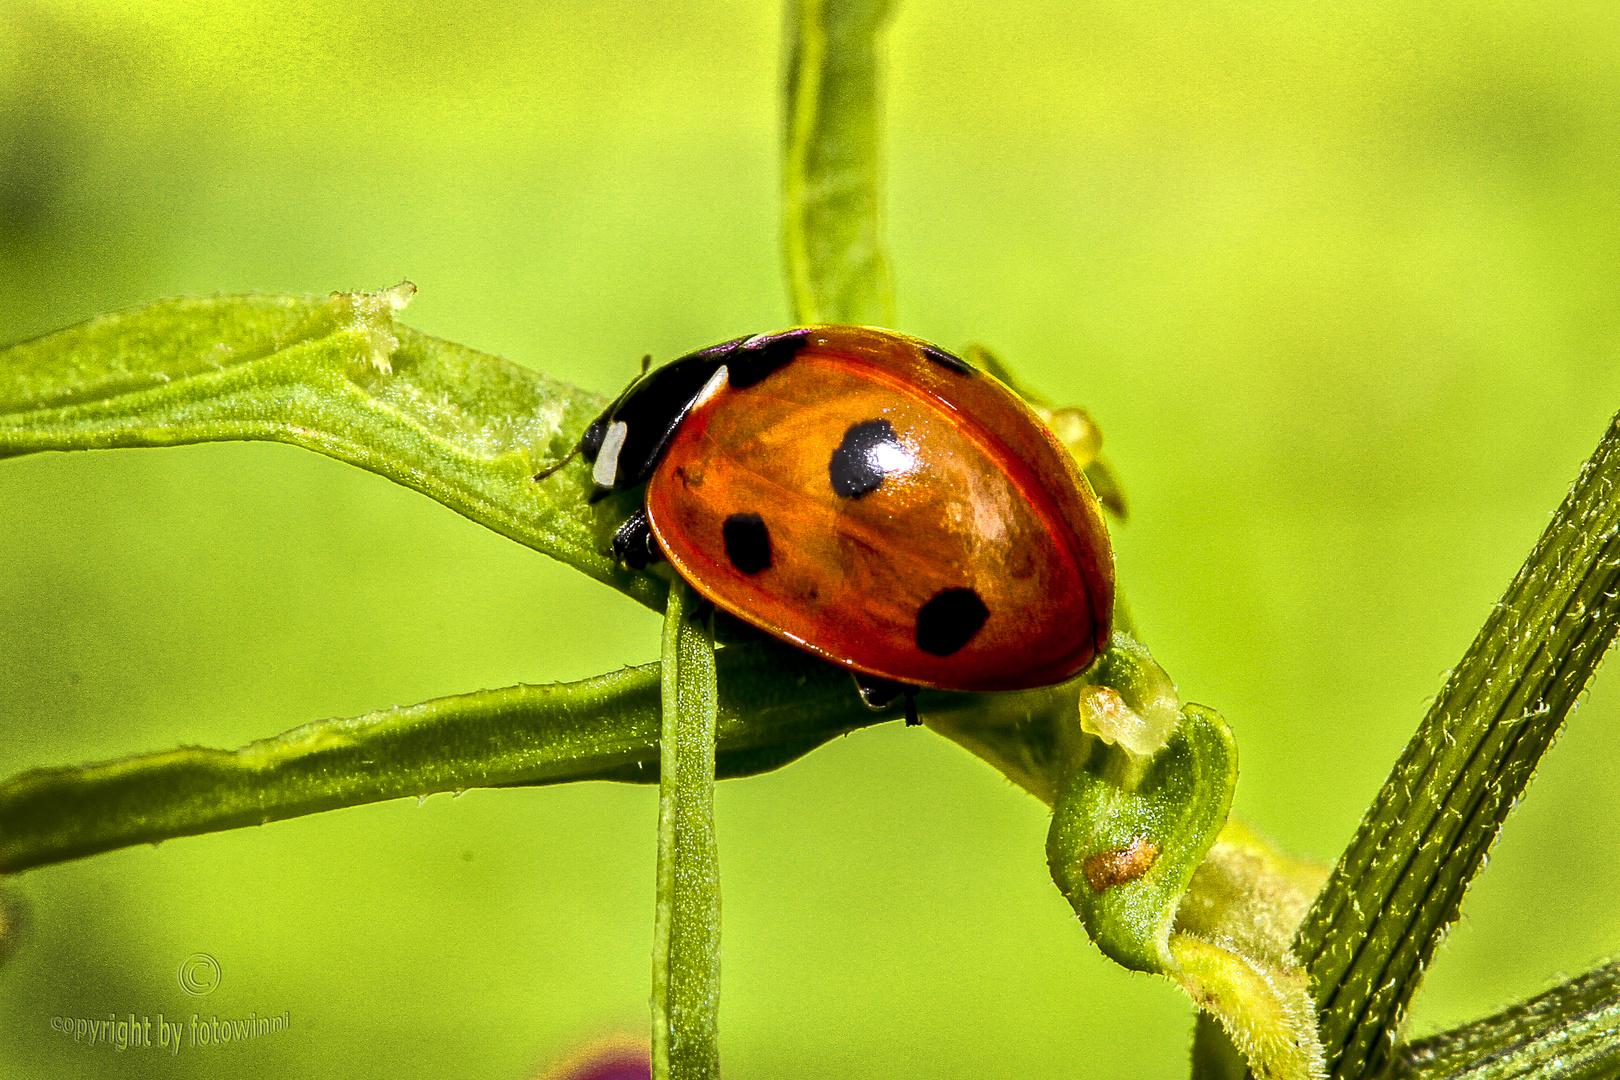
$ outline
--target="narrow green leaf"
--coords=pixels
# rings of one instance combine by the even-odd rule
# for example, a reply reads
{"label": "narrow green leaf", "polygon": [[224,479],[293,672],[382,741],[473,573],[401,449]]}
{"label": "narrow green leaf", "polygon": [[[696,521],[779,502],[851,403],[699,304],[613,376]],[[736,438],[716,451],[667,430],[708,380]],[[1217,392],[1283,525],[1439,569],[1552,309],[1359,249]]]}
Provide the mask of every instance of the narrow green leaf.
{"label": "narrow green leaf", "polygon": [[670,591],[663,639],[660,813],[658,835],[657,900],[654,945],[652,1059],[655,1080],[712,1080],[720,1075],[717,1037],[720,967],[720,886],[713,813],[716,754],[717,678],[709,618],[692,618],[693,593],[682,583]]}
{"label": "narrow green leaf", "polygon": [[[142,843],[260,824],[342,807],[484,786],[553,784],[592,779],[657,782],[660,720],[659,665],[653,664],[563,685],[521,686],[449,697],[357,717],[312,723],[232,751],[191,746],[90,765],[36,769],[0,782],[0,875]],[[860,705],[847,675],[788,646],[763,642],[726,647],[720,654],[718,760],[721,777],[750,775],[777,768],[840,734],[900,716],[898,707],[877,714]],[[941,702],[940,706],[971,708],[976,697]]]}
{"label": "narrow green leaf", "polygon": [[1344,1079],[1375,1075],[1388,1065],[1396,1029],[1424,970],[1505,819],[1620,626],[1620,499],[1620,426],[1612,424],[1537,545],[1442,690],[1357,830],[1298,934],[1297,952],[1309,967],[1321,1013],[1321,1031],[1331,1070]]}
{"label": "narrow green leaf", "polygon": [[1417,1042],[1401,1050],[1391,1076],[1395,1080],[1593,1080],[1620,1075],[1620,962],[1612,962],[1491,1017]]}
{"label": "narrow green leaf", "polygon": [[[562,685],[513,687],[443,698],[354,718],[317,721],[233,751],[190,746],[87,765],[33,769],[0,782],[0,875],[145,843],[267,823],[343,807],[483,786],[519,786],[597,780],[658,782],[659,667],[656,663]],[[877,713],[860,704],[847,674],[783,643],[760,640],[729,645],[717,653],[720,689],[716,774],[725,779],[772,771],[842,734],[902,716],[899,704]],[[1080,686],[1071,684],[1024,692],[980,695],[925,692],[917,698],[930,726],[957,739],[1050,803],[1053,763],[1066,758]]]}
{"label": "narrow green leaf", "polygon": [[834,322],[892,326],[894,321],[892,287],[882,231],[881,92],[880,34],[893,8],[892,0],[787,0],[783,187],[785,267],[795,320],[799,323]]}
{"label": "narrow green leaf", "polygon": [[173,299],[102,317],[0,350],[0,458],[41,451],[163,446],[225,440],[267,440],[295,444],[375,472],[421,492],[503,535],[552,556],[656,608],[666,588],[656,577],[625,571],[607,555],[606,533],[619,506],[587,506],[588,471],[580,462],[537,484],[532,475],[567,453],[604,400],[494,356],[420,334],[392,321],[411,286],[376,294],[335,294],[326,298],[239,296]]}

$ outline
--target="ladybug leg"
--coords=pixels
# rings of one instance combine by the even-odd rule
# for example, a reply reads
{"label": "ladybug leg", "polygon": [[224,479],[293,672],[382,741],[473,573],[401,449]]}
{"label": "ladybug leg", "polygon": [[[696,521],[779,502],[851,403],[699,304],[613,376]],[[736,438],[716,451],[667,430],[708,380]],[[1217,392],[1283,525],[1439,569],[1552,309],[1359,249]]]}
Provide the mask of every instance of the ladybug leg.
{"label": "ladybug leg", "polygon": [[654,562],[662,561],[664,556],[652,532],[645,508],[637,509],[614,534],[612,548],[615,558],[633,570],[639,570]]}
{"label": "ladybug leg", "polygon": [[533,480],[537,482],[542,481],[559,471],[573,460],[579,453],[582,447],[582,443],[576,443],[567,455],[541,471],[533,475]]}
{"label": "ladybug leg", "polygon": [[863,673],[855,672],[853,676],[861,700],[869,709],[878,710],[886,708],[899,697],[904,696],[907,727],[921,724],[915,705],[916,687]]}
{"label": "ladybug leg", "polygon": [[885,709],[899,697],[904,696],[907,726],[912,726],[920,724],[915,704],[916,687],[895,681],[859,672],[852,672],[859,696],[864,704],[875,711]]}
{"label": "ladybug leg", "polygon": [[858,672],[854,672],[853,676],[858,693],[864,705],[876,711],[885,708],[906,689],[898,682]]}

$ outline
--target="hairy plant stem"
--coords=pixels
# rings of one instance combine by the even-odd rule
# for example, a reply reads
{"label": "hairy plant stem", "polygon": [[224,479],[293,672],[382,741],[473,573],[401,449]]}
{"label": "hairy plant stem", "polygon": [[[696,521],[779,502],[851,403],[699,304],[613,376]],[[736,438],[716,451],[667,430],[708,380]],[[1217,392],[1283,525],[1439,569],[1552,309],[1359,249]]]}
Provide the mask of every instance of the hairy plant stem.
{"label": "hairy plant stem", "polygon": [[1394,1080],[1588,1080],[1620,1074],[1620,962],[1611,962],[1540,995],[1474,1023],[1421,1040],[1402,1049],[1390,1077]]}
{"label": "hairy plant stem", "polygon": [[1461,899],[1507,816],[1620,626],[1620,480],[1620,425],[1613,422],[1526,562],[1449,678],[1389,776],[1298,932],[1297,951],[1311,974],[1330,1071],[1346,1080],[1377,1075],[1390,1064],[1400,1020],[1439,941],[1457,914]]}

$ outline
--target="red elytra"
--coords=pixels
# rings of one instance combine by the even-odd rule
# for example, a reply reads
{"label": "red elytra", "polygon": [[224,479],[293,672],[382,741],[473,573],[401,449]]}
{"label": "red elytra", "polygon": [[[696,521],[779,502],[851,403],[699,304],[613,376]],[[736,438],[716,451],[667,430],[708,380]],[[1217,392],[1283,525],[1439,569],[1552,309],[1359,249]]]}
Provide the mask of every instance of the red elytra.
{"label": "red elytra", "polygon": [[646,481],[645,513],[657,543],[676,571],[717,607],[847,669],[909,685],[966,691],[1023,689],[1059,682],[1081,671],[1108,642],[1114,586],[1110,545],[1097,500],[1076,464],[1025,403],[994,378],[917,339],[870,327],[817,326],[731,342],[677,360],[638,380],[593,425],[582,444],[602,492]]}

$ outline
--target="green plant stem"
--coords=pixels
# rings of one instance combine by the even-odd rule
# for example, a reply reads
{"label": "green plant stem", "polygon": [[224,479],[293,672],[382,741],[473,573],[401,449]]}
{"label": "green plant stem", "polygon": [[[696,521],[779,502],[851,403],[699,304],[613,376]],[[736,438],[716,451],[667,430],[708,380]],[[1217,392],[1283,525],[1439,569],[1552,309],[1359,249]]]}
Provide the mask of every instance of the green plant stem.
{"label": "green plant stem", "polygon": [[[442,698],[353,718],[316,721],[235,750],[185,747],[86,765],[33,769],[0,782],[0,875],[162,840],[262,824],[343,807],[477,787],[538,785],[593,780],[647,783],[659,781],[660,669],[656,663],[557,686],[520,686]],[[729,645],[717,652],[720,686],[716,774],[723,779],[773,771],[841,735],[903,715],[899,703],[875,713],[860,704],[847,674],[783,643],[757,641]],[[931,722],[982,732],[979,739],[952,735],[1050,803],[1050,766],[1065,744],[1052,733],[1076,710],[1077,685],[986,695],[924,692],[917,701]]]}
{"label": "green plant stem", "polygon": [[[514,687],[443,698],[354,718],[318,721],[234,750],[187,747],[89,765],[35,769],[0,782],[0,874],[140,844],[265,823],[348,806],[476,787],[550,784],[584,780],[659,781],[660,671],[654,663],[564,685]],[[859,705],[848,676],[787,646],[763,642],[722,649],[718,736],[718,770],[722,777],[749,775],[781,766],[838,735],[901,715],[898,706],[877,714]],[[944,704],[969,708],[975,699]]]}
{"label": "green plant stem", "polygon": [[892,326],[894,318],[889,262],[883,243],[881,213],[881,61],[878,38],[892,10],[891,0],[787,0],[785,19],[787,59],[784,88],[783,187],[783,248],[790,298],[797,323],[836,322]]}
{"label": "green plant stem", "polygon": [[1402,1049],[1392,1075],[1395,1080],[1590,1080],[1620,1074],[1620,962],[1612,962],[1491,1017],[1427,1038]]}
{"label": "green plant stem", "polygon": [[713,809],[716,755],[717,679],[710,617],[692,618],[693,593],[680,582],[671,588],[665,616],[662,669],[661,771],[653,985],[652,1061],[655,1080],[708,1080],[719,1076],[717,1033],[720,968],[720,888]]}
{"label": "green plant stem", "polygon": [[1620,484],[1620,427],[1612,424],[1531,554],[1442,690],[1375,800],[1299,931],[1296,950],[1312,976],[1330,1070],[1339,1078],[1372,1076],[1389,1064],[1396,1030],[1419,980],[1497,833],[1620,625],[1620,503],[1613,494]]}

